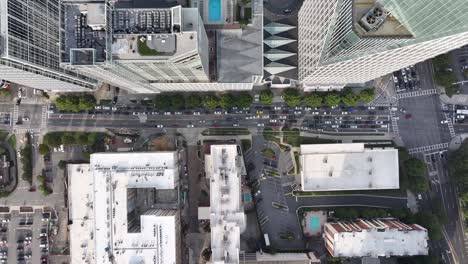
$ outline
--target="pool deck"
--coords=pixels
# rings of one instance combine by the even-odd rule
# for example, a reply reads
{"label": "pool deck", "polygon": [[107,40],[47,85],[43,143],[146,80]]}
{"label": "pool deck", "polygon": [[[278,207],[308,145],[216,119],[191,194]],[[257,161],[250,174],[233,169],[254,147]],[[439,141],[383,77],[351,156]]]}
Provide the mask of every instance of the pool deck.
{"label": "pool deck", "polygon": [[[316,236],[321,234],[323,229],[323,227],[327,220],[327,212],[325,211],[310,211],[305,214],[303,219],[302,222],[303,229],[304,231],[304,235],[309,236]],[[315,217],[319,219],[318,224],[318,228],[312,230],[310,227],[309,219],[312,217]]]}

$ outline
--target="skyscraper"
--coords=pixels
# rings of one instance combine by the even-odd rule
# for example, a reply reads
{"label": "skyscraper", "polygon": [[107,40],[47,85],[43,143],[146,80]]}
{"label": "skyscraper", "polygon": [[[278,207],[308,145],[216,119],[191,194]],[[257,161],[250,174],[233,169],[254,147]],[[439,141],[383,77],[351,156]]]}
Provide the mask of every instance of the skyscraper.
{"label": "skyscraper", "polygon": [[299,12],[298,24],[299,34],[299,79],[304,84],[305,90],[339,88],[351,83],[363,83],[408,66],[428,59],[468,44],[468,6],[466,0],[415,0],[411,1],[399,0],[305,0]]}
{"label": "skyscraper", "polygon": [[[143,1],[123,1],[114,3],[106,0],[90,3],[74,2],[65,5],[63,19],[64,29],[64,51],[61,66],[65,68],[103,81],[136,93],[152,93],[156,92],[191,89],[201,83],[208,83],[208,42],[206,33],[197,9],[193,8],[183,8],[175,3],[167,3],[162,1],[140,5]],[[190,87],[184,88],[188,83]]]}
{"label": "skyscraper", "polygon": [[47,90],[68,91],[83,91],[91,89],[96,85],[96,81],[85,77],[78,74],[67,71],[59,67],[60,59],[60,18],[61,0],[4,0],[0,2],[0,77],[17,83],[39,89]]}

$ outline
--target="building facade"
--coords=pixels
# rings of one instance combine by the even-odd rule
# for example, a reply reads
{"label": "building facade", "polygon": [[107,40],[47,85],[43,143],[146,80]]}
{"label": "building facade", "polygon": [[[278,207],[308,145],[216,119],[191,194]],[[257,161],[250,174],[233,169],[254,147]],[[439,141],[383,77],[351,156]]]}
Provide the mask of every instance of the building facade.
{"label": "building facade", "polygon": [[428,255],[428,230],[416,224],[405,224],[396,219],[375,219],[369,220],[359,219],[354,221],[338,222],[326,223],[324,227],[325,247],[333,257],[380,257],[403,256]]}
{"label": "building facade", "polygon": [[5,0],[0,2],[0,78],[38,89],[61,91],[86,91],[95,87],[97,82],[94,80],[79,74],[60,68],[60,14],[62,6],[60,0],[50,0],[46,1],[34,0]]}
{"label": "building facade", "polygon": [[228,83],[209,83],[208,46],[208,40],[203,22],[196,8],[185,8],[169,5],[146,7],[129,5],[122,1],[114,3],[108,0],[89,3],[75,2],[71,1],[66,4],[64,9],[63,24],[65,28],[63,36],[65,51],[62,57],[62,67],[95,78],[135,93],[153,93],[177,91],[194,91],[239,90],[251,88]]}
{"label": "building facade", "polygon": [[299,54],[299,79],[304,84],[305,90],[338,89],[347,84],[363,83],[408,66],[431,58],[468,44],[468,17],[464,14],[468,13],[468,7],[465,0],[442,1],[436,0],[418,0],[414,1],[394,0],[337,0],[325,1],[305,0],[299,12],[298,22]]}

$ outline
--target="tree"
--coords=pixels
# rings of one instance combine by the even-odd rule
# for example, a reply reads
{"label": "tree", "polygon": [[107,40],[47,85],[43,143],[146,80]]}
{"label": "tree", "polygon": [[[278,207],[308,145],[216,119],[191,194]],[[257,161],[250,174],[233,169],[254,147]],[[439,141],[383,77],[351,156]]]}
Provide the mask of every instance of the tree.
{"label": "tree", "polygon": [[186,104],[187,108],[192,109],[194,109],[202,107],[203,102],[201,97],[197,95],[191,95],[187,97]]}
{"label": "tree", "polygon": [[11,96],[11,94],[12,94],[10,89],[4,88],[2,89],[0,89],[0,96],[3,97]]}
{"label": "tree", "polygon": [[336,208],[335,213],[335,217],[343,219],[349,219],[347,220],[355,219],[359,217],[359,215],[358,211],[354,208]]}
{"label": "tree", "polygon": [[342,102],[348,106],[352,106],[356,105],[360,97],[352,92],[349,93],[346,93],[342,98]]}
{"label": "tree", "polygon": [[292,107],[297,106],[300,104],[302,100],[301,95],[300,95],[298,90],[293,88],[288,88],[290,89],[286,89],[283,93],[283,96],[284,100],[288,106]]}
{"label": "tree", "polygon": [[171,100],[170,96],[163,94],[159,95],[157,95],[153,100],[153,102],[156,108],[160,110],[166,110],[171,108]]}
{"label": "tree", "polygon": [[319,95],[316,93],[312,93],[310,94],[306,94],[303,99],[303,103],[307,106],[312,107],[317,107],[321,105],[322,103],[323,98]]}
{"label": "tree", "polygon": [[65,169],[67,164],[67,162],[63,160],[60,160],[58,163],[58,167],[61,169]]}
{"label": "tree", "polygon": [[217,108],[220,104],[220,101],[218,97],[214,95],[207,95],[204,97],[204,101],[203,103],[206,108],[211,109]]}
{"label": "tree", "polygon": [[58,132],[50,132],[45,135],[43,140],[43,144],[49,145],[51,147],[57,147],[61,145],[62,143],[62,134],[64,133]]}
{"label": "tree", "polygon": [[341,100],[341,98],[339,94],[335,92],[329,92],[324,98],[324,103],[329,106],[335,106],[339,104]]}
{"label": "tree", "polygon": [[241,93],[237,96],[235,98],[234,106],[242,107],[243,108],[252,106],[251,105],[253,100],[251,95],[250,94],[245,92],[246,93]]}
{"label": "tree", "polygon": [[88,142],[88,135],[85,133],[76,133],[75,136],[75,142],[80,145],[86,145]]}
{"label": "tree", "polygon": [[374,88],[368,88],[360,91],[359,96],[359,100],[366,102],[369,102],[373,100],[374,98]]}
{"label": "tree", "polygon": [[227,109],[232,107],[233,105],[234,107],[235,100],[234,96],[231,94],[222,94],[220,98],[220,107],[224,109]]}
{"label": "tree", "polygon": [[267,90],[262,90],[260,93],[259,99],[260,103],[268,105],[272,104],[274,95],[272,91],[269,89],[265,89]]}
{"label": "tree", "polygon": [[37,177],[37,181],[42,184],[44,184],[45,180],[45,176],[43,175],[38,175]]}
{"label": "tree", "polygon": [[62,144],[66,145],[70,145],[75,144],[75,138],[73,134],[71,133],[65,132],[62,136]]}
{"label": "tree", "polygon": [[78,108],[81,110],[90,110],[94,108],[96,104],[96,100],[95,97],[89,94],[87,94],[79,97]]}
{"label": "tree", "polygon": [[461,192],[468,192],[468,140],[464,140],[462,144],[460,145],[459,149],[455,151],[449,155],[449,168],[450,176],[455,183],[456,183],[457,187],[461,189]]}
{"label": "tree", "polygon": [[176,95],[172,95],[170,98],[171,109],[176,110],[180,110],[184,108],[185,106],[185,99],[183,95],[179,94],[174,94]]}
{"label": "tree", "polygon": [[420,160],[416,158],[412,157],[411,156],[408,160],[404,161],[404,172],[407,175],[409,183],[409,188],[414,192],[424,192],[428,190],[429,188],[429,184],[425,176],[426,168],[424,163]]}
{"label": "tree", "polygon": [[40,144],[38,150],[41,155],[45,155],[49,153],[50,151],[50,147],[48,145],[44,144]]}

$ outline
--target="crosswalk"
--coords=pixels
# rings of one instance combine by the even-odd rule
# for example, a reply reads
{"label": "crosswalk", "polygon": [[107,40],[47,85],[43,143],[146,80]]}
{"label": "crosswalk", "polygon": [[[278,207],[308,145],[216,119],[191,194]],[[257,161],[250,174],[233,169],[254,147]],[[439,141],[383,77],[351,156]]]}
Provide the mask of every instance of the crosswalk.
{"label": "crosswalk", "polygon": [[392,129],[393,132],[396,137],[399,137],[399,131],[396,117],[395,116],[395,112],[393,111],[389,111],[390,113],[390,117],[391,121]]}
{"label": "crosswalk", "polygon": [[422,90],[409,92],[397,94],[397,98],[400,99],[415,97],[420,96],[430,95],[434,94],[438,94],[438,90],[436,89],[428,89],[426,90]]}
{"label": "crosswalk", "polygon": [[447,123],[449,130],[451,138],[454,138],[456,134],[454,128],[452,121],[452,119],[449,115],[448,113],[444,113],[446,119],[448,123]]}
{"label": "crosswalk", "polygon": [[48,107],[49,106],[45,105],[43,107],[42,105],[41,120],[41,128],[46,128],[47,124],[48,112],[47,114],[48,108]]}
{"label": "crosswalk", "polygon": [[449,143],[442,143],[438,144],[426,146],[414,148],[412,148],[408,150],[409,154],[426,153],[424,152],[435,151],[439,151],[447,149],[449,145]]}
{"label": "crosswalk", "polygon": [[12,122],[12,126],[15,127],[17,122],[18,122],[18,115],[19,109],[18,105],[15,105],[13,109]]}

